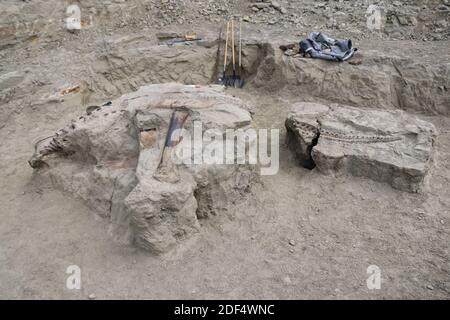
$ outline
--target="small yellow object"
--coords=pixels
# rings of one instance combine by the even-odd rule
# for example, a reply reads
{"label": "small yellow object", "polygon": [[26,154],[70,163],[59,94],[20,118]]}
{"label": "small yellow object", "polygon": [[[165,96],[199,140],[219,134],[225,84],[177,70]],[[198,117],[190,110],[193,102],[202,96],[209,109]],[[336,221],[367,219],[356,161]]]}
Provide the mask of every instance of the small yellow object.
{"label": "small yellow object", "polygon": [[193,32],[190,32],[186,33],[184,38],[185,38],[186,41],[192,41],[197,39],[197,37],[195,33]]}
{"label": "small yellow object", "polygon": [[61,95],[65,95],[70,93],[77,92],[80,90],[80,87],[81,86],[78,85],[65,89],[60,92]]}

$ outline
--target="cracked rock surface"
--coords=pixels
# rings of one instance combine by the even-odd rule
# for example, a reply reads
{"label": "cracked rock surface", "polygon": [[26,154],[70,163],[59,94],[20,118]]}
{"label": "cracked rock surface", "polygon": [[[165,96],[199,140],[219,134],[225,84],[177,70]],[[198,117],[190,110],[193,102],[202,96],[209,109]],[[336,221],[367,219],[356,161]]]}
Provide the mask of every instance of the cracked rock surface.
{"label": "cracked rock surface", "polygon": [[385,111],[366,109],[335,105],[326,106],[314,103],[298,103],[293,106],[291,113],[286,121],[286,126],[288,133],[288,144],[297,156],[302,166],[309,168],[317,167],[319,171],[327,174],[342,173],[369,178],[373,180],[388,183],[394,188],[410,192],[418,192],[430,167],[436,131],[432,124],[417,118],[402,111]]}
{"label": "cracked rock surface", "polygon": [[[155,180],[154,173],[160,161],[171,115],[174,109],[182,106],[190,109],[191,113],[185,125],[187,131],[192,132],[196,121],[202,122],[201,133],[210,128],[221,129],[244,129],[250,126],[252,119],[241,100],[225,94],[221,86],[192,86],[170,83],[142,87],[137,91],[123,96],[102,107],[89,107],[88,112],[48,139],[39,144],[30,162],[39,174],[49,176],[55,185],[84,200],[98,212],[111,218],[112,234],[120,241],[133,241],[143,248],[155,253],[167,252],[181,241],[197,233],[200,227],[198,219],[214,215],[225,209],[230,199],[245,191],[254,177],[254,171],[246,165],[194,164],[187,162],[177,165],[181,179],[176,183]],[[203,145],[197,152],[202,152],[207,145]]]}

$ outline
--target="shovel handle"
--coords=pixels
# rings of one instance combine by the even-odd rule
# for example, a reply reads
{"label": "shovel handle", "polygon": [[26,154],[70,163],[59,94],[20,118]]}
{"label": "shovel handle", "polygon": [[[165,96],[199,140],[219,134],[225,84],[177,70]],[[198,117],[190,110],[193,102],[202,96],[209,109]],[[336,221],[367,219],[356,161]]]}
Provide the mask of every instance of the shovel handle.
{"label": "shovel handle", "polygon": [[230,21],[227,21],[227,25],[226,38],[225,48],[224,57],[224,73],[226,69],[227,59],[228,47],[229,31]]}
{"label": "shovel handle", "polygon": [[231,34],[232,42],[232,53],[233,71],[235,68],[235,50],[234,33],[234,18],[232,18],[231,22],[231,26],[232,36]]}

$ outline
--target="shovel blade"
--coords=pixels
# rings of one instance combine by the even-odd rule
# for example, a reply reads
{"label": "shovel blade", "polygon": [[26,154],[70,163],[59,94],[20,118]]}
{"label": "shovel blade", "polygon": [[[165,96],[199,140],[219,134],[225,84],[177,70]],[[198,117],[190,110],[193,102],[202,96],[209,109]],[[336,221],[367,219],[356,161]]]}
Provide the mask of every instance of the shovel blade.
{"label": "shovel blade", "polygon": [[236,76],[236,78],[234,80],[234,87],[237,88],[242,88],[244,84],[244,80],[243,79],[242,80],[240,76]]}
{"label": "shovel blade", "polygon": [[234,79],[232,77],[228,77],[226,86],[229,87],[233,87],[234,85]]}
{"label": "shovel blade", "polygon": [[244,85],[244,80],[240,78],[236,80],[235,83],[235,87],[238,88],[242,88]]}

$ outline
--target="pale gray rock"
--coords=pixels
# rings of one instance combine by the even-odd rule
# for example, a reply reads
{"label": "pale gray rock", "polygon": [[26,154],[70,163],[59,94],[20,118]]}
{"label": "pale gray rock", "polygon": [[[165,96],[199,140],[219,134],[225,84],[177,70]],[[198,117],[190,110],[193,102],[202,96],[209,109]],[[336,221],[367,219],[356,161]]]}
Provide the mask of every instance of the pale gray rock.
{"label": "pale gray rock", "polygon": [[291,150],[294,150],[300,160],[300,164],[306,167],[316,166],[319,171],[326,174],[341,173],[368,178],[377,181],[388,183],[394,188],[410,192],[418,192],[430,167],[433,151],[433,145],[436,135],[436,130],[433,125],[416,117],[401,111],[385,111],[334,105],[329,106],[317,105],[309,103],[300,103],[294,107],[286,122],[288,133],[288,140]]}
{"label": "pale gray rock", "polygon": [[0,92],[6,89],[12,88],[20,83],[24,80],[25,76],[24,74],[16,71],[5,74],[1,74],[0,77]]}
{"label": "pale gray rock", "polygon": [[172,183],[161,182],[155,179],[150,175],[141,180],[138,184],[125,199],[126,207],[131,219],[131,225],[135,233],[135,240],[137,245],[150,251],[156,253],[161,253],[166,252],[173,248],[179,241],[199,231],[200,227],[196,214],[197,206],[197,202],[194,193],[197,184],[191,175],[185,174],[179,183],[172,184]]}

